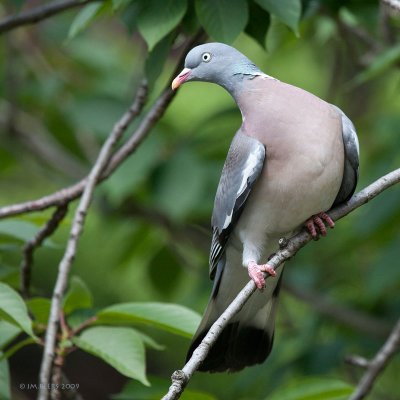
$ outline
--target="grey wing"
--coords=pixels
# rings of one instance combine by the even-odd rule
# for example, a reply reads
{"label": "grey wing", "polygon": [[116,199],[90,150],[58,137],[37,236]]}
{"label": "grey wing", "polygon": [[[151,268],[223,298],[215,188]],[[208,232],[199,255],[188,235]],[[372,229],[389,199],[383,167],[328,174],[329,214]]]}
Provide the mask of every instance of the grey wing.
{"label": "grey wing", "polygon": [[266,154],[265,146],[259,141],[244,134],[239,130],[236,134],[230,147],[222,172],[215,199],[214,208],[212,216],[212,226],[213,234],[210,255],[210,276],[212,280],[215,275],[218,262],[224,253],[225,247],[231,233],[243,210],[246,201],[254,185],[262,170]]}
{"label": "grey wing", "polygon": [[359,173],[359,144],[357,134],[354,125],[346,115],[337,106],[333,106],[340,114],[342,121],[342,132],[344,145],[345,157],[344,172],[342,182],[337,196],[333,204],[336,205],[346,201],[353,195],[358,181]]}

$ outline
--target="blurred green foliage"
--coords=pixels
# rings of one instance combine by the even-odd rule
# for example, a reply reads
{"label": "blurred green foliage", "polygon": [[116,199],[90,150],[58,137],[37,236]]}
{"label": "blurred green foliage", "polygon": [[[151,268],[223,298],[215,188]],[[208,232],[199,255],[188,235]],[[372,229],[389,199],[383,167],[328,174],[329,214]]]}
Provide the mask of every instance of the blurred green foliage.
{"label": "blurred green foliage", "polygon": [[[144,74],[150,82],[150,105],[170,79],[185,40],[202,27],[210,39],[231,43],[270,75],[307,90],[341,107],[356,124],[361,144],[361,172],[359,188],[400,165],[399,37],[400,17],[372,1],[286,0],[281,2],[264,0],[207,1],[195,0],[108,0],[61,13],[33,26],[16,29],[0,36],[0,189],[2,206],[37,198],[71,184],[88,172],[104,140],[129,104]],[[72,338],[76,346],[105,360],[123,374],[152,387],[148,388],[133,380],[115,390],[103,382],[105,399],[113,389],[115,399],[157,399],[167,390],[170,373],[183,365],[186,349],[199,317],[179,304],[202,313],[211,287],[208,277],[209,220],[218,179],[231,138],[241,122],[240,113],[228,94],[217,86],[193,83],[184,86],[145,142],[96,192],[76,259],[64,305],[68,325],[74,329],[97,314],[99,322]],[[369,358],[378,350],[386,335],[379,335],[399,317],[400,261],[400,222],[399,189],[394,187],[341,221],[327,239],[304,248],[286,267],[287,290],[281,295],[274,351],[265,364],[234,374],[195,374],[183,399],[346,399],[362,371],[345,365],[344,356],[355,353]],[[27,301],[29,313],[18,295],[22,249],[51,215],[49,210],[0,221],[0,278],[5,289],[0,292],[0,337],[3,351],[9,351],[30,334],[30,317],[36,334],[41,335],[45,328],[53,286],[74,211],[72,207],[56,234],[35,252],[32,289],[33,298]],[[304,302],[289,289],[294,286],[304,292],[330,299],[335,307],[371,317],[371,331],[351,326],[328,310],[322,313],[315,311],[313,301]],[[398,399],[398,373],[400,362],[397,357],[376,384],[371,399]],[[0,5],[0,14],[9,15],[33,6],[27,1],[8,1]],[[5,358],[0,363],[0,398],[8,398],[8,371]],[[11,377],[15,398],[24,368],[10,359]],[[81,365],[83,394],[94,372]],[[140,304],[147,304],[145,319]],[[6,301],[14,302],[12,314]],[[46,3],[35,0],[34,7]],[[125,138],[136,128],[134,123]]]}

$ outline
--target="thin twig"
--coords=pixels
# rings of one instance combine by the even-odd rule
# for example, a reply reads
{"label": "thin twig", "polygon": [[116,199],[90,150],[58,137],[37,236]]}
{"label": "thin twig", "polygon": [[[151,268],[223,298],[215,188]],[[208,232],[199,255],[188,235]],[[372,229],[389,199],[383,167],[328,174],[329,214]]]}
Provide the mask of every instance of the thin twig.
{"label": "thin twig", "polygon": [[23,249],[23,257],[20,268],[21,272],[21,291],[24,297],[26,298],[30,296],[31,270],[33,262],[33,254],[36,248],[40,246],[46,238],[52,235],[58,227],[60,223],[65,216],[68,210],[68,205],[69,204],[65,203],[59,206],[58,206],[54,213],[41,230],[38,231],[34,238],[33,238],[26,243]]}
{"label": "thin twig", "polygon": [[370,366],[370,361],[366,359],[363,357],[355,355],[353,355],[345,358],[345,362],[351,365],[363,368],[368,368],[369,364]]}
{"label": "thin twig", "polygon": [[64,255],[59,265],[57,278],[53,293],[49,318],[45,339],[43,357],[40,372],[40,387],[38,400],[46,400],[48,397],[48,392],[47,385],[50,381],[51,371],[54,355],[54,351],[56,342],[56,336],[62,299],[64,294],[68,279],[69,272],[76,254],[78,242],[82,232],[85,220],[92,198],[96,184],[105,168],[109,163],[114,147],[132,121],[141,111],[143,107],[147,93],[147,85],[143,84],[139,89],[134,102],[129,109],[115,125],[111,133],[104,144],[96,161],[87,179],[87,182],[74,216],[68,241]]}
{"label": "thin twig", "polygon": [[[159,97],[128,141],[113,155],[108,166],[99,178],[98,183],[105,179],[118,168],[125,159],[136,150],[139,145],[147,136],[150,132],[152,128],[162,116],[175,95],[175,92],[170,89],[169,82],[166,88]],[[50,207],[56,206],[66,201],[69,202],[74,200],[81,195],[86,184],[88,178],[86,177],[80,181],[73,185],[38,199],[8,206],[0,208],[0,219],[22,214],[30,212],[41,211]],[[174,77],[180,69],[187,51],[196,44],[203,38],[204,32],[200,30],[187,44],[182,51],[182,55],[172,76]]]}
{"label": "thin twig", "polygon": [[52,3],[37,7],[31,10],[23,12],[17,15],[9,16],[0,21],[0,34],[19,27],[26,25],[33,24],[69,9],[87,4],[94,1],[104,1],[102,0],[67,0],[63,1],[56,1]]}
{"label": "thin twig", "polygon": [[[227,308],[210,328],[207,334],[193,353],[192,356],[182,369],[174,372],[172,376],[172,383],[167,393],[162,400],[173,400],[179,398],[188,382],[203,361],[223,330],[236,313],[240,310],[250,297],[256,290],[256,286],[253,281],[249,281]],[[356,194],[347,202],[331,210],[329,214],[333,220],[338,220],[369,201],[387,189],[400,181],[400,168],[380,178]],[[286,261],[293,257],[299,250],[312,240],[311,236],[307,231],[303,230],[287,241],[286,246],[278,251],[268,262],[271,267],[276,269]]]}
{"label": "thin twig", "polygon": [[400,349],[400,319],[399,319],[393,329],[389,337],[373,359],[366,364],[367,369],[355,390],[349,400],[362,400],[369,394],[377,378],[383,371],[388,364],[390,360]]}
{"label": "thin twig", "polygon": [[69,336],[71,338],[79,333],[83,330],[89,327],[97,321],[98,317],[96,316],[92,316],[86,320],[78,326],[70,331]]}

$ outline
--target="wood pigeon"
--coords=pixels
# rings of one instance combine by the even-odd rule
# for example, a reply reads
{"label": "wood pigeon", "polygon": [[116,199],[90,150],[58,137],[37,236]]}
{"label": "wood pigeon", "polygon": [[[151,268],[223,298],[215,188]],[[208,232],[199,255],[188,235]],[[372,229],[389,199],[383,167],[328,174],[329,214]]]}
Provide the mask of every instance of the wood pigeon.
{"label": "wood pigeon", "polygon": [[[251,278],[259,288],[224,330],[198,370],[211,372],[234,371],[263,362],[271,351],[274,334],[274,322],[283,268],[275,272],[268,265],[268,258],[279,248],[278,242],[281,237],[290,237],[305,225],[314,238],[326,234],[326,225],[332,228],[335,224],[325,212],[334,206],[348,200],[354,193],[358,178],[359,162],[359,145],[354,125],[341,110],[304,90],[282,82],[265,74],[253,63],[236,49],[221,43],[208,43],[193,48],[187,55],[183,71],[173,80],[172,87],[175,91],[184,82],[199,81],[215,83],[226,89],[237,103],[242,115],[242,124],[233,139],[223,169],[216,195],[212,217],[212,241],[210,255],[210,276],[214,283],[208,306],[188,352],[188,359],[206,334],[211,326]],[[267,272],[276,277],[264,281],[263,272]]]}

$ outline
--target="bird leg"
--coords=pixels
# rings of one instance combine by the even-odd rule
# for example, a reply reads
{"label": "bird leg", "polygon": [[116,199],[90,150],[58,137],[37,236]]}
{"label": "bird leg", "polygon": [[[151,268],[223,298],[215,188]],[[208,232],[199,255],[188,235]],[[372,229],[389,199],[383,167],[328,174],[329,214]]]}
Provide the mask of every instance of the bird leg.
{"label": "bird leg", "polygon": [[313,216],[305,222],[305,225],[307,229],[315,241],[316,240],[318,239],[318,231],[322,236],[326,236],[327,232],[326,228],[325,223],[331,228],[334,228],[335,224],[328,214],[321,212]]}
{"label": "bird leg", "polygon": [[276,276],[276,272],[270,265],[266,264],[258,264],[254,261],[250,261],[248,264],[248,273],[250,277],[254,282],[256,284],[257,288],[261,290],[265,288],[265,283],[264,272],[267,272],[270,276],[274,277]]}

